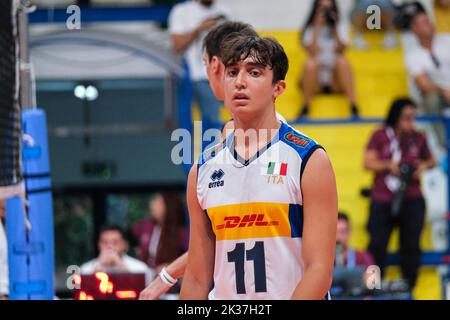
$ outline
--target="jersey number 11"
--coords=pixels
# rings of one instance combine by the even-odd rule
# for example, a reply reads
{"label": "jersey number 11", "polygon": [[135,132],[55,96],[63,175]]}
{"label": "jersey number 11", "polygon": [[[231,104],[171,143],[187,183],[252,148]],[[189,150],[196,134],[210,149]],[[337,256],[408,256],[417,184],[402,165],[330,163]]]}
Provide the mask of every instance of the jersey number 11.
{"label": "jersey number 11", "polygon": [[267,292],[265,263],[264,242],[262,241],[257,241],[254,247],[250,250],[245,250],[245,243],[237,243],[235,249],[228,253],[228,262],[235,264],[236,284],[236,289],[238,294],[246,294],[245,282],[244,275],[244,270],[245,260],[249,261],[253,261],[254,268],[255,282],[255,292]]}

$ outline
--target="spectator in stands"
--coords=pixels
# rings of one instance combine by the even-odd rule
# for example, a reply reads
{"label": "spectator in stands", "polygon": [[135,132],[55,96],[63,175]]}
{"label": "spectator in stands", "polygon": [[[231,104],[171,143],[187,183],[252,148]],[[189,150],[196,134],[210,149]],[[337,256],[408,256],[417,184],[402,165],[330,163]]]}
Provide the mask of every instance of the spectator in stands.
{"label": "spectator in stands", "polygon": [[338,215],[337,229],[336,242],[337,247],[336,254],[336,265],[345,267],[346,268],[364,267],[365,269],[374,264],[373,258],[369,252],[365,251],[355,250],[349,246],[349,242],[351,234],[351,227],[349,217],[344,213],[340,212]]}
{"label": "spectator in stands", "polygon": [[160,192],[149,203],[149,207],[150,217],[135,224],[131,227],[131,231],[134,237],[138,238],[140,259],[157,272],[160,272],[162,268],[182,254],[187,250],[187,241],[186,214],[183,202],[180,195],[174,192]]}
{"label": "spectator in stands", "polygon": [[[442,112],[448,113],[450,105],[450,35],[446,34],[436,34],[434,26],[426,12],[418,11],[409,19],[409,29],[415,36],[417,41],[416,44],[407,50],[405,56],[407,70],[412,81],[412,93],[415,98],[424,108],[426,113],[431,114],[439,114]],[[443,127],[441,123],[436,123],[434,127],[441,145],[445,145],[445,135]]]}
{"label": "spectator in stands", "polygon": [[333,281],[331,293],[335,296],[361,295],[365,290],[365,281],[368,275],[366,272],[368,267],[374,264],[372,256],[366,251],[355,250],[349,246],[349,242],[351,234],[351,228],[350,221],[347,215],[341,212],[338,215],[336,242],[336,250],[335,267],[333,273]]}
{"label": "spectator in stands", "polygon": [[229,14],[227,9],[216,4],[214,0],[191,0],[175,5],[170,14],[169,19],[169,30],[172,36],[172,41],[174,50],[179,53],[183,53],[188,65],[193,87],[193,97],[200,107],[204,129],[221,127],[220,120],[220,108],[222,104],[214,95],[209,85],[203,62],[203,40],[209,30],[216,25],[227,18]]}
{"label": "spectator in stands", "polygon": [[96,272],[117,273],[144,273],[146,276],[146,282],[148,283],[153,279],[154,273],[146,264],[139,260],[131,257],[126,254],[128,247],[128,245],[124,231],[119,226],[107,226],[102,228],[99,235],[98,248],[100,253],[98,257],[83,264],[80,268],[81,274],[92,274]]}
{"label": "spectator in stands", "polygon": [[0,300],[7,299],[9,292],[8,268],[7,251],[6,231],[4,227],[5,211],[5,199],[0,199]]}
{"label": "spectator in stands", "polygon": [[418,45],[412,48],[406,52],[406,64],[408,72],[414,83],[420,91],[424,100],[426,111],[430,113],[438,113],[445,107],[450,107],[450,35],[444,34],[436,34],[434,26],[428,15],[424,12],[419,11],[410,19],[409,26],[411,32],[417,37]]}
{"label": "spectator in stands", "polygon": [[371,194],[370,214],[368,224],[368,229],[370,236],[369,250],[383,273],[386,264],[387,252],[387,247],[393,227],[398,226],[400,230],[400,264],[403,276],[408,282],[411,288],[415,285],[419,269],[421,252],[419,242],[425,215],[425,203],[421,192],[420,181],[421,174],[435,165],[435,160],[429,150],[425,135],[415,129],[416,106],[413,101],[407,98],[402,98],[394,101],[383,126],[375,131],[370,139],[365,154],[364,164],[366,169],[374,172],[375,176]]}
{"label": "spectator in stands", "polygon": [[358,109],[356,105],[352,71],[348,59],[343,55],[348,41],[348,29],[346,24],[341,21],[335,0],[315,0],[310,14],[302,33],[302,44],[307,51],[309,55],[305,63],[303,75],[300,85],[304,95],[304,101],[303,108],[299,116],[303,117],[308,115],[311,100],[314,95],[320,93],[334,93],[343,92],[348,98],[350,102],[351,112],[354,117],[358,116]]}
{"label": "spectator in stands", "polygon": [[367,29],[367,21],[368,17],[367,11],[368,7],[373,5],[378,6],[381,10],[381,25],[385,32],[383,43],[383,47],[387,49],[394,48],[397,44],[397,40],[394,28],[394,18],[395,8],[390,0],[355,0],[355,4],[352,13],[352,18],[355,29],[355,35],[354,44],[357,49],[367,49],[368,47],[363,35],[365,30]]}

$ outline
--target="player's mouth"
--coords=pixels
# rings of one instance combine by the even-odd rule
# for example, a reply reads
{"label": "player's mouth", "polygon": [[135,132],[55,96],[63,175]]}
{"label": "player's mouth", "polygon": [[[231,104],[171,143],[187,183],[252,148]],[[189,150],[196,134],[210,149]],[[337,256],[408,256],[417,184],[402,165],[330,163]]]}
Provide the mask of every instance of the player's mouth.
{"label": "player's mouth", "polygon": [[235,93],[233,96],[233,101],[238,104],[247,104],[249,102],[250,98],[244,93]]}

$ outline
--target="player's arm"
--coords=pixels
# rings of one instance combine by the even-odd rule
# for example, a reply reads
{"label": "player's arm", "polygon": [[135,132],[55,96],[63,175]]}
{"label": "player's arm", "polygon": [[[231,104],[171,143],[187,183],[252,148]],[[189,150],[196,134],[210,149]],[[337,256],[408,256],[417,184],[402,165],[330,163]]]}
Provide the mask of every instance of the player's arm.
{"label": "player's arm", "polygon": [[302,241],[302,251],[305,267],[305,271],[302,279],[294,291],[291,299],[323,299],[331,285],[335,252],[337,221],[337,195],[335,177],[331,164],[324,150],[318,149],[313,153],[305,167],[301,182],[301,186],[303,198],[304,220],[303,236]]}
{"label": "player's arm", "polygon": [[180,294],[180,299],[207,299],[212,284],[214,264],[215,246],[215,238],[208,218],[198,202],[196,189],[197,175],[197,165],[193,164],[188,178],[187,197],[187,201],[190,219],[190,237],[187,264],[185,275]]}
{"label": "player's arm", "polygon": [[[171,287],[167,283],[163,282],[160,276],[158,276],[140,293],[139,300],[154,300],[159,298],[166,293]],[[165,267],[167,273],[173,278],[177,280],[183,276],[186,268],[187,262],[188,253],[186,252],[175,260]]]}

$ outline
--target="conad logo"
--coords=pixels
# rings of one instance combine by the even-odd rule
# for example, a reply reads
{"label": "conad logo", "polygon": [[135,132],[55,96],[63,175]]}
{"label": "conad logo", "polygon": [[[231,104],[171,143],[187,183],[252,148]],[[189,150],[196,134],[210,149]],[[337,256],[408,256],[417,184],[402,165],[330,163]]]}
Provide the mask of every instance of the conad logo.
{"label": "conad logo", "polygon": [[312,141],[310,140],[297,135],[294,133],[290,132],[285,135],[285,139],[294,144],[304,148],[305,147]]}

